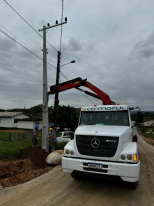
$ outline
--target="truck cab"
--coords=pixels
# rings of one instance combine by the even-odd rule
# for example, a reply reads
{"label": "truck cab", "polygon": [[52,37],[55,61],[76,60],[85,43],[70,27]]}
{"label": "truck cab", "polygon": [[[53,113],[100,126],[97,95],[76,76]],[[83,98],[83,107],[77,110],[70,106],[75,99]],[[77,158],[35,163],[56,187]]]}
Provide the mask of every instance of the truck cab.
{"label": "truck cab", "polygon": [[137,188],[140,172],[140,163],[138,154],[137,143],[137,129],[133,125],[131,121],[130,108],[126,105],[98,105],[100,106],[82,107],[81,110],[79,124],[76,130],[74,135],[74,139],[67,143],[64,149],[65,152],[62,158],[62,163],[63,171],[71,174],[72,177],[76,179],[83,175],[88,173],[106,175],[112,176],[116,176],[120,177],[124,181],[130,183],[133,188]]}

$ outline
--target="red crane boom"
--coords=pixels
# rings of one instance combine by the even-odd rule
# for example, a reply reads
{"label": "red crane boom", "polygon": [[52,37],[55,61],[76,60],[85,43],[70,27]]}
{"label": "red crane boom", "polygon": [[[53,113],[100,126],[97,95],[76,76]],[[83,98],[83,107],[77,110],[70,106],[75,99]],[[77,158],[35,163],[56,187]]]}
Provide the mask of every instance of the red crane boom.
{"label": "red crane boom", "polygon": [[[98,99],[102,100],[103,104],[106,105],[112,105],[114,104],[111,100],[108,94],[107,94],[89,82],[88,83],[87,79],[81,80],[83,79],[79,77],[77,78],[76,78],[72,80],[68,81],[55,85],[54,85],[50,87],[50,92],[49,90],[48,94],[54,94],[58,92],[60,92],[71,89],[71,88],[75,88],[78,89],[83,92]],[[77,87],[81,87],[79,86],[84,86],[88,88],[94,92],[94,93],[92,93],[88,91],[83,90]],[[94,94],[95,92],[97,94]]]}

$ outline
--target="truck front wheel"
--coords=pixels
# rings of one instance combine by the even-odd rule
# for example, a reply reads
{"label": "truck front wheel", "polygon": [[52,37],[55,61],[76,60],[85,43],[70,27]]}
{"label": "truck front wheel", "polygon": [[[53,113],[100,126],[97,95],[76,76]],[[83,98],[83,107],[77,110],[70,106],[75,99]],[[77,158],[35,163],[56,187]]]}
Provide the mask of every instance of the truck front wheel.
{"label": "truck front wheel", "polygon": [[138,182],[129,182],[129,184],[130,188],[135,189],[137,189],[138,185]]}
{"label": "truck front wheel", "polygon": [[82,178],[82,174],[78,173],[80,172],[74,171],[71,173],[72,178],[76,180],[80,180]]}

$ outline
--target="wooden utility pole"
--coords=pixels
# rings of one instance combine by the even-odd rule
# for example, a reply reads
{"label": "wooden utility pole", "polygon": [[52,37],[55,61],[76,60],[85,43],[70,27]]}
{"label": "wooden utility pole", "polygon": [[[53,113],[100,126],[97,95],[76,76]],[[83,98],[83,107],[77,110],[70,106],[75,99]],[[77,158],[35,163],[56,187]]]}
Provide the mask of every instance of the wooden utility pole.
{"label": "wooden utility pole", "polygon": [[[58,91],[55,95],[54,110],[54,123],[57,128],[58,120],[58,111],[59,97],[58,99],[59,96]],[[59,84],[59,80],[60,70],[60,55],[61,55],[60,51],[58,51],[57,60],[57,68],[56,81],[56,85]]]}

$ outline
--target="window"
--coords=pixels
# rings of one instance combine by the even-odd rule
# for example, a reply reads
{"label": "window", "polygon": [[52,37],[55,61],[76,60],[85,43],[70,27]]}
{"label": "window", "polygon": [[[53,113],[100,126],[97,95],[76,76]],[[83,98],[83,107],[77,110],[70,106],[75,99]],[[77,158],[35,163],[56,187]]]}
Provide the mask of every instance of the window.
{"label": "window", "polygon": [[106,111],[102,112],[98,111],[99,112],[82,112],[80,121],[80,125],[112,125],[125,126],[129,126],[129,124],[128,111]]}
{"label": "window", "polygon": [[62,133],[60,133],[56,136],[59,137],[63,136],[62,135]]}
{"label": "window", "polygon": [[14,119],[14,123],[18,123],[18,119]]}
{"label": "window", "polygon": [[64,132],[63,138],[71,138],[71,136],[72,132]]}

